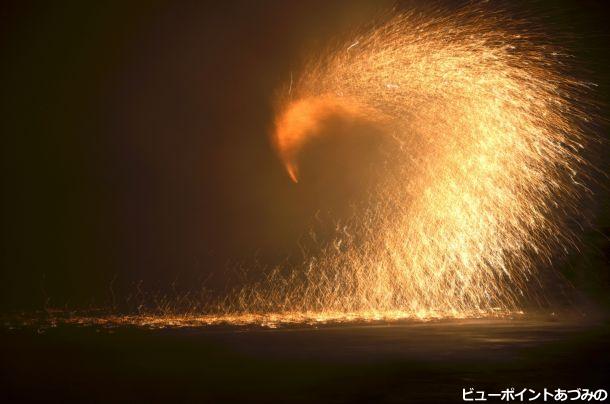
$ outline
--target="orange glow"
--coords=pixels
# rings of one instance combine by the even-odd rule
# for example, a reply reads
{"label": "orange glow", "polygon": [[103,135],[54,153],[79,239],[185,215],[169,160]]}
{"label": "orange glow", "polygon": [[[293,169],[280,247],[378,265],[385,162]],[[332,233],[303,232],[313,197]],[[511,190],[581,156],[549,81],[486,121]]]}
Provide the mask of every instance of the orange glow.
{"label": "orange glow", "polygon": [[321,125],[326,121],[334,117],[339,117],[343,120],[352,121],[369,121],[373,123],[382,123],[383,115],[371,108],[348,98],[340,97],[330,94],[322,94],[294,101],[276,118],[273,142],[290,178],[296,183],[299,176],[299,169],[297,157],[302,146],[319,134]]}

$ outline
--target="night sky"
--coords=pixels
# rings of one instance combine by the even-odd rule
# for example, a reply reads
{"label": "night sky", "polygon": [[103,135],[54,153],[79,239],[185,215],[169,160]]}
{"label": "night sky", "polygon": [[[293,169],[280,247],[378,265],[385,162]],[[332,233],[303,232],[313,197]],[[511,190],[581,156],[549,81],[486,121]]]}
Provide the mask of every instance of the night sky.
{"label": "night sky", "polygon": [[[273,122],[273,96],[277,88],[286,82],[307,51],[321,49],[329,39],[355,24],[367,23],[390,3],[357,1],[155,2],[93,2],[17,2],[2,5],[0,27],[2,103],[2,276],[0,293],[4,309],[99,305],[107,304],[111,288],[128,295],[137,283],[156,290],[190,286],[207,278],[212,285],[227,282],[226,272],[240,263],[272,265],[298,253],[297,243],[310,226],[313,213],[331,203],[340,205],[342,194],[330,201],[323,191],[335,189],[331,183],[319,188],[296,187],[289,179],[270,145],[269,135]],[[608,15],[602,1],[540,1],[523,3],[522,9],[549,24],[540,28],[571,39],[569,44],[586,76],[599,84],[600,115],[606,117],[609,98]],[[595,228],[586,232],[584,254],[573,259],[563,272],[596,299],[604,300],[608,286],[608,197],[600,185],[593,207]]]}

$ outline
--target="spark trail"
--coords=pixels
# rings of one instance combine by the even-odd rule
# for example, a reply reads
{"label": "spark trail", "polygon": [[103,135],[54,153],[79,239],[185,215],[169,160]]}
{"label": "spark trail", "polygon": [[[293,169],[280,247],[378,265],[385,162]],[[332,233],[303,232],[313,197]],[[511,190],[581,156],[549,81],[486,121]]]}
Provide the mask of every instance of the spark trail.
{"label": "spark trail", "polygon": [[291,180],[299,182],[299,155],[306,144],[327,133],[319,129],[331,118],[372,123],[390,140],[384,151],[395,164],[380,167],[377,184],[370,189],[371,203],[350,223],[342,223],[336,239],[296,270],[302,275],[272,275],[262,290],[241,291],[247,305],[261,311],[327,313],[361,313],[363,317],[390,314],[407,317],[457,317],[516,311],[529,299],[538,299],[545,294],[540,285],[539,268],[551,264],[561,252],[573,247],[577,239],[566,223],[574,215],[581,195],[587,192],[587,163],[583,156],[589,140],[585,128],[588,120],[586,96],[588,85],[565,74],[566,53],[540,33],[530,33],[528,22],[516,22],[500,14],[469,6],[453,13],[437,10],[399,12],[373,28],[364,30],[323,54],[311,56],[288,90],[280,91],[273,142]]}

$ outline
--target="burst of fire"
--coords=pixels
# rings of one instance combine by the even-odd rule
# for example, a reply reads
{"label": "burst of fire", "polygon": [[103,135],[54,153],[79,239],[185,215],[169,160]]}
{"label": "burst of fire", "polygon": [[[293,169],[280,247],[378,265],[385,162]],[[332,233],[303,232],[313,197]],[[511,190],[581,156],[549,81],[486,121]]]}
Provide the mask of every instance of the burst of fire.
{"label": "burst of fire", "polygon": [[[583,128],[588,118],[581,95],[587,84],[571,78],[561,70],[565,54],[540,35],[527,33],[527,25],[469,8],[450,15],[440,12],[403,12],[318,57],[312,58],[299,75],[282,94],[272,141],[292,180],[299,181],[299,151],[320,133],[319,128],[330,117],[376,123],[391,140],[388,152],[397,163],[388,168],[371,192],[373,203],[351,223],[344,223],[333,242],[298,268],[305,275],[272,275],[263,288],[241,291],[244,304],[252,309],[320,313],[369,313],[363,317],[393,313],[403,317],[466,316],[518,310],[538,286],[537,267],[556,258],[556,253],[575,243],[575,237],[565,224],[586,189],[583,152],[588,137]],[[364,242],[353,242],[354,234],[364,235]]]}
{"label": "burst of fire", "polygon": [[587,191],[585,149],[587,145],[587,84],[572,78],[563,71],[566,55],[543,36],[532,32],[529,25],[471,6],[457,12],[417,11],[400,12],[374,28],[364,30],[326,53],[311,58],[296,79],[281,93],[272,141],[292,181],[299,181],[299,159],[302,148],[324,132],[319,129],[332,117],[375,125],[390,139],[384,150],[394,163],[380,168],[379,182],[370,190],[370,202],[353,220],[338,224],[335,238],[315,253],[306,254],[301,265],[275,268],[264,281],[237,289],[222,301],[209,304],[196,314],[181,316],[96,318],[89,322],[133,323],[157,326],[224,323],[247,324],[307,323],[311,322],[482,317],[520,313],[524,303],[544,297],[538,273],[577,241],[566,222],[574,215],[579,197]]}

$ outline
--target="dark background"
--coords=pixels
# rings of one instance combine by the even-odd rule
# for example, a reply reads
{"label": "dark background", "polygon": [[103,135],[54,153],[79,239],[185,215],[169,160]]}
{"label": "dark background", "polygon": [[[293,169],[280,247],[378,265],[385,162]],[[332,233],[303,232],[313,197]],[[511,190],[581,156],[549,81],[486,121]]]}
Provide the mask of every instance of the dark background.
{"label": "dark background", "polygon": [[[273,91],[286,82],[305,50],[315,50],[352,25],[368,22],[390,3],[358,1],[315,1],[115,2],[8,2],[0,7],[0,43],[2,111],[2,274],[0,294],[4,310],[37,309],[47,306],[72,307],[107,304],[111,293],[130,293],[138,282],[153,290],[197,283],[215,274],[208,282],[222,284],[225,271],[241,261],[274,264],[293,252],[297,241],[306,231],[320,200],[290,183],[268,141],[272,118]],[[576,55],[578,74],[599,84],[600,116],[607,117],[610,72],[608,56],[608,11],[604,1],[560,1],[511,2],[510,7],[538,20],[540,29],[554,35]],[[594,227],[587,228],[583,253],[574,256],[561,269],[585,295],[605,305],[608,300],[608,197],[602,186],[595,186]],[[606,169],[606,145],[598,146],[599,166]],[[597,180],[602,184],[608,181],[598,173]],[[598,133],[605,137],[605,121]]]}

